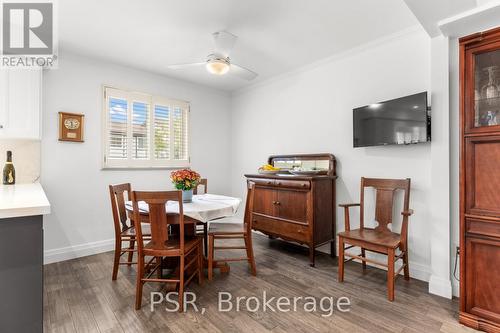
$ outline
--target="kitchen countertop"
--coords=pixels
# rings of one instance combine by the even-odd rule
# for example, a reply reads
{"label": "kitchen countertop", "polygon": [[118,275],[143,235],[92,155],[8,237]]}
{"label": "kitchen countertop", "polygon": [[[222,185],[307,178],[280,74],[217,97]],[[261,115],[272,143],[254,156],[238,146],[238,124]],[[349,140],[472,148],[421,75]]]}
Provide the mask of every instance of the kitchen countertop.
{"label": "kitchen countertop", "polygon": [[50,214],[50,204],[41,185],[38,183],[29,183],[31,184],[0,185],[0,219],[4,218],[8,218]]}

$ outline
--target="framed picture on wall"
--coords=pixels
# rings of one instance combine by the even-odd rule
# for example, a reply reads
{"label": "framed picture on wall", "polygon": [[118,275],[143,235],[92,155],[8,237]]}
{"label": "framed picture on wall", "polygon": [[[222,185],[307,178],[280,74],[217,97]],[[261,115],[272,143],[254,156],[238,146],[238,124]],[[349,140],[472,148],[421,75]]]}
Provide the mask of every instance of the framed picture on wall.
{"label": "framed picture on wall", "polygon": [[84,114],[79,114],[63,112],[59,112],[59,141],[84,142],[83,136],[84,118]]}

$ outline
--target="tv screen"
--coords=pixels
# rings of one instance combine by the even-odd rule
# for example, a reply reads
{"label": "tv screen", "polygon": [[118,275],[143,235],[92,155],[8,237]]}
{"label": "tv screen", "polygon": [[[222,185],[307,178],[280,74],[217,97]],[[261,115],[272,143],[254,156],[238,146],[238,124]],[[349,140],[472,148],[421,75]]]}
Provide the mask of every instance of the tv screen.
{"label": "tv screen", "polygon": [[362,147],[384,145],[408,144],[425,142],[430,141],[430,128],[428,127],[427,106],[427,92],[420,93],[387,101],[356,108],[353,111],[353,143],[354,147]]}

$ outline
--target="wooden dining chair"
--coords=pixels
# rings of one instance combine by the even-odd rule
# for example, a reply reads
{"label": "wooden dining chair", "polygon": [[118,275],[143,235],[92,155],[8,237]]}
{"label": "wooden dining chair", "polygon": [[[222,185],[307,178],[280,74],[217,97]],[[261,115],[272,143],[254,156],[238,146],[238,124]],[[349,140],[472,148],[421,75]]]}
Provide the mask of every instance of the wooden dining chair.
{"label": "wooden dining chair", "polygon": [[[143,287],[146,282],[177,283],[178,289],[179,312],[183,312],[184,289],[194,277],[198,275],[198,283],[203,284],[202,268],[203,262],[201,238],[195,235],[189,236],[185,234],[182,195],[182,191],[148,192],[133,191],[132,196],[134,220],[140,220],[138,201],[144,201],[149,207],[149,221],[151,228],[151,241],[145,244],[141,226],[137,225],[138,261],[136,284],[136,301],[135,306],[137,310],[141,308]],[[178,276],[171,278],[163,278],[161,271],[161,259],[167,257],[179,257]],[[165,206],[168,201],[177,201],[179,205],[179,214],[174,216],[166,215]],[[168,234],[168,225],[173,223],[179,226],[179,235]],[[152,258],[146,262],[146,257]],[[152,277],[156,271],[157,277]],[[152,262],[156,260],[156,266]]]}
{"label": "wooden dining chair", "polygon": [[198,194],[198,188],[199,186],[203,186],[203,192],[204,194],[208,193],[208,189],[207,182],[208,182],[206,178],[202,178],[198,183],[196,187],[193,190],[193,194]]}
{"label": "wooden dining chair", "polygon": [[[133,222],[128,220],[125,204],[125,200],[130,200],[131,191],[131,187],[130,183],[123,183],[125,184],[109,185],[109,189],[115,233],[115,247],[113,268],[112,275],[112,280],[116,280],[118,272],[119,265],[126,265],[130,266],[137,263],[132,261],[134,252],[136,252],[135,246],[136,238],[136,231]],[[148,227],[144,226],[143,231],[143,235],[146,239],[150,237],[150,231]],[[128,254],[128,258],[126,262],[122,262],[121,257],[126,253]],[[124,248],[122,244],[128,242],[128,247]]]}
{"label": "wooden dining chair", "polygon": [[[409,209],[410,187],[410,179],[385,179],[361,178],[360,203],[344,204],[338,205],[344,208],[345,218],[345,231],[338,233],[339,239],[339,255],[338,282],[344,282],[344,263],[356,259],[361,260],[363,269],[366,270],[366,262],[387,267],[387,281],[388,297],[389,301],[394,301],[394,283],[400,272],[404,269],[404,278],[409,281],[408,246],[407,238],[409,216],[413,215],[413,210]],[[376,192],[375,220],[379,224],[374,228],[367,228],[364,224],[364,192],[367,187],[375,188]],[[399,234],[388,229],[388,225],[392,223],[394,198],[397,190],[404,190],[404,196],[401,230]],[[360,206],[360,228],[351,230],[350,226],[349,207]],[[387,264],[371,259],[366,257],[366,251],[374,252],[387,255]],[[361,247],[361,252],[358,256],[344,251],[354,247]],[[401,259],[403,264],[395,273],[395,262]],[[346,256],[351,258],[344,262]],[[398,249],[400,254],[395,254]],[[344,248],[344,244],[349,245]]]}
{"label": "wooden dining chair", "polygon": [[[224,262],[243,261],[248,261],[252,275],[256,276],[256,267],[252,242],[252,218],[249,208],[253,202],[254,194],[254,183],[249,182],[247,196],[244,219],[243,223],[234,223],[212,222],[209,227],[208,232],[208,280],[212,280],[214,264],[218,261]],[[229,258],[219,259],[214,259],[215,250],[246,250],[246,257]],[[244,242],[244,246],[215,246],[215,240],[219,240],[230,239],[243,239]]]}

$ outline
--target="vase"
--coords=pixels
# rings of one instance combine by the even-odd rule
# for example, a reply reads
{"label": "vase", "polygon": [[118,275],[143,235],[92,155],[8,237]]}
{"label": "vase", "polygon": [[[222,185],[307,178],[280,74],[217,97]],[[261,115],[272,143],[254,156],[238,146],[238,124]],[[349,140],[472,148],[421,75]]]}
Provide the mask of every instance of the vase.
{"label": "vase", "polygon": [[184,203],[188,203],[192,202],[193,191],[192,189],[190,190],[183,190],[182,193],[182,199]]}

